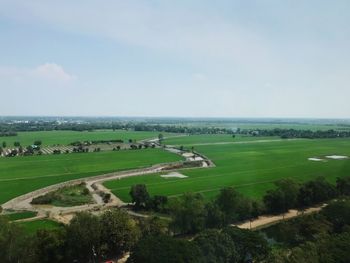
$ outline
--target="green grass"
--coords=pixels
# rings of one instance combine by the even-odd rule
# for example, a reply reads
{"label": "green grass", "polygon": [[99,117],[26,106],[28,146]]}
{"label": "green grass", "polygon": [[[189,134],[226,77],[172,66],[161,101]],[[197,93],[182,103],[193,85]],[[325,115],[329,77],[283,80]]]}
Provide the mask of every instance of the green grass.
{"label": "green grass", "polygon": [[217,194],[220,188],[227,186],[232,186],[244,194],[254,198],[261,198],[265,191],[274,187],[273,182],[282,178],[293,178],[301,182],[312,179],[318,176],[324,176],[331,182],[335,182],[337,177],[350,175],[350,159],[346,160],[329,160],[326,162],[315,162],[307,160],[307,158],[335,154],[350,156],[350,139],[327,139],[309,140],[305,140],[278,141],[229,144],[216,144],[197,146],[196,150],[204,154],[214,161],[217,166],[213,168],[184,170],[180,172],[188,176],[188,178],[180,179],[166,179],[162,178],[158,175],[150,175],[139,177],[133,177],[127,178],[117,181],[111,181],[104,183],[108,188],[112,189],[113,193],[120,197],[126,201],[130,201],[129,192],[131,185],[139,183],[145,183],[151,195],[166,195],[171,197],[176,196],[188,191],[201,193],[207,198],[211,198]]}
{"label": "green grass", "polygon": [[154,164],[178,161],[180,157],[160,149],[144,149],[140,150],[130,150],[90,153],[64,154],[6,158],[0,158],[0,204],[5,202],[15,197],[46,186],[70,180],[97,175],[110,172],[150,166]]}
{"label": "green grass", "polygon": [[233,139],[232,135],[226,134],[202,134],[200,135],[196,135],[182,136],[170,138],[165,140],[163,144],[171,145],[191,147],[192,146],[199,146],[202,144],[211,144],[232,143],[241,142],[245,141],[266,140],[270,140],[281,139],[278,137],[256,137],[250,136],[236,135]]}
{"label": "green grass", "polygon": [[31,218],[36,216],[37,214],[36,212],[28,211],[23,211],[25,212],[20,212],[8,214],[2,215],[1,216],[5,217],[7,220],[12,221],[23,219]]}
{"label": "green grass", "polygon": [[93,203],[92,196],[88,190],[85,184],[75,185],[71,186],[63,187],[55,191],[51,192],[33,199],[32,203],[39,204],[45,204],[63,207],[77,206],[86,204]]}
{"label": "green grass", "polygon": [[56,229],[63,226],[59,223],[51,220],[45,219],[40,219],[42,220],[38,220],[23,222],[21,222],[15,223],[21,226],[24,230],[26,232],[29,234],[35,234],[37,230],[51,230]]}
{"label": "green grass", "polygon": [[[100,131],[94,131],[90,132],[86,131],[49,131],[27,132],[18,132],[17,136],[4,137],[0,137],[0,143],[5,142],[7,143],[7,147],[13,147],[13,142],[19,141],[22,146],[27,146],[33,144],[35,140],[41,140],[43,145],[52,145],[56,144],[65,145],[75,141],[98,140],[103,140],[120,139],[126,141],[130,139],[137,141],[150,138],[154,138],[158,136],[159,132],[151,132],[145,131],[145,132],[118,130],[114,131],[110,130],[102,130]],[[171,135],[171,134],[164,133],[164,136]]]}

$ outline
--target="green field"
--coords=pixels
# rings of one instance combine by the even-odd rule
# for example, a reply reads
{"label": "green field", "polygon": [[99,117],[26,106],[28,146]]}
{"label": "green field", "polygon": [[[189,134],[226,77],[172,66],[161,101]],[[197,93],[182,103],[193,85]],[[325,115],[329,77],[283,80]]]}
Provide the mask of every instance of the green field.
{"label": "green field", "polygon": [[226,134],[214,134],[210,135],[194,135],[180,136],[174,137],[164,140],[164,144],[170,145],[191,147],[192,146],[197,146],[203,144],[207,144],[218,143],[216,144],[225,143],[233,143],[247,141],[254,141],[259,140],[257,141],[266,140],[270,140],[281,139],[278,137],[256,137],[250,136],[236,135],[234,138],[232,135]]}
{"label": "green field", "polygon": [[160,149],[143,149],[141,150],[129,150],[92,153],[84,153],[53,155],[32,156],[24,157],[0,158],[0,204],[22,194],[54,184],[70,180],[97,175],[110,172],[149,166],[154,164],[177,161],[180,157]]}
{"label": "green field", "polygon": [[40,219],[42,220],[38,220],[23,222],[15,223],[17,224],[23,228],[25,232],[26,232],[29,234],[35,234],[37,230],[49,230],[56,229],[63,226],[61,224],[51,220],[45,219]]}
{"label": "green field", "polygon": [[[5,137],[0,137],[0,143],[5,142],[8,147],[12,147],[14,142],[19,141],[21,145],[26,146],[33,144],[35,140],[41,140],[43,145],[53,145],[55,144],[66,145],[75,141],[101,140],[105,140],[120,139],[126,141],[130,139],[137,141],[150,138],[154,138],[158,136],[159,132],[145,132],[118,130],[114,131],[110,130],[104,130],[100,131],[91,131],[93,132],[85,131],[50,131],[28,132],[18,132],[17,136]],[[166,136],[172,134],[162,133]]]}
{"label": "green field", "polygon": [[8,214],[0,215],[6,218],[7,220],[12,221],[23,219],[31,218],[36,216],[37,214],[37,212],[29,211],[22,211],[24,212],[19,212]]}
{"label": "green field", "polygon": [[[297,140],[254,141],[220,144],[215,143],[195,146],[196,150],[213,160],[216,165],[214,168],[185,170],[179,171],[189,177],[182,179],[164,179],[157,174],[138,177],[132,177],[117,181],[109,181],[104,184],[113,191],[112,192],[126,201],[130,201],[129,192],[131,184],[145,183],[151,195],[166,195],[172,197],[189,191],[202,193],[207,198],[214,197],[223,186],[233,186],[246,195],[255,198],[261,198],[265,192],[273,187],[273,182],[279,179],[289,177],[301,181],[309,180],[319,176],[324,176],[330,181],[334,183],[337,177],[350,175],[350,159],[344,160],[328,160],[324,162],[308,161],[308,157],[322,157],[333,154],[350,156],[350,139],[320,139],[315,140],[301,139]],[[197,137],[193,142],[188,144],[199,142]],[[187,137],[182,137],[187,141]]]}

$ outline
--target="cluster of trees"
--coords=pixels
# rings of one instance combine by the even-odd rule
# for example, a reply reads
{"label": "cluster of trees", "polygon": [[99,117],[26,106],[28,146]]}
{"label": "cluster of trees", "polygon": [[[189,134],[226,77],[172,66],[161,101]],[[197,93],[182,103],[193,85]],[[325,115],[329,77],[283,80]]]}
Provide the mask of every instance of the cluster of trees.
{"label": "cluster of trees", "polygon": [[170,227],[175,234],[194,234],[208,228],[221,228],[232,223],[243,220],[256,217],[262,213],[263,211],[262,205],[258,201],[252,200],[244,196],[231,187],[220,189],[220,193],[211,202],[206,202],[201,194],[187,193],[173,201],[169,206],[169,210],[172,220]]}
{"label": "cluster of trees", "polygon": [[304,208],[316,204],[327,201],[336,197],[350,195],[350,177],[338,178],[336,185],[331,184],[322,177],[319,177],[301,184],[291,179],[284,179],[276,182],[274,189],[267,191],[263,198],[263,202],[248,198],[241,194],[231,187],[222,188],[217,196],[211,202],[206,202],[201,194],[189,193],[185,193],[181,197],[174,199],[169,202],[166,196],[158,196],[150,197],[145,184],[135,185],[131,187],[130,194],[136,210],[142,209],[158,211],[170,214],[172,218],[170,226],[171,231],[175,234],[194,234],[208,228],[221,228],[229,224],[249,219],[255,218],[262,214],[271,213],[284,213],[293,208]]}
{"label": "cluster of trees", "polygon": [[171,231],[175,234],[195,234],[207,228],[220,228],[234,222],[256,217],[264,211],[261,203],[250,199],[244,196],[231,187],[223,188],[215,199],[207,203],[201,194],[190,193],[186,193],[180,197],[169,202],[166,196],[155,195],[151,197],[144,184],[131,186],[130,194],[135,210],[145,209],[170,214],[172,218],[170,226]]}
{"label": "cluster of trees", "polygon": [[350,137],[350,131],[337,131],[332,129],[328,130],[319,130],[315,131],[309,130],[284,129],[278,128],[274,128],[276,129],[249,129],[237,130],[237,133],[255,136],[278,136],[282,138],[306,138],[310,139],[321,138],[343,138]]}
{"label": "cluster of trees", "polygon": [[123,143],[124,141],[120,139],[113,139],[111,140],[100,140],[84,141],[75,141],[71,143],[70,144],[70,145],[75,146],[87,146],[95,144],[101,144],[118,143]]}
{"label": "cluster of trees", "polygon": [[161,132],[178,133],[199,134],[233,134],[233,130],[231,129],[212,127],[208,127],[204,126],[204,127],[189,126],[167,125],[152,124],[142,123],[138,123],[133,126],[134,131],[156,131]]}
{"label": "cluster of trees", "polygon": [[268,262],[295,263],[303,262],[322,263],[327,263],[331,262],[344,263],[350,262],[350,252],[349,248],[350,240],[350,200],[343,199],[332,202],[319,213],[304,216],[278,224],[269,228],[264,231],[270,239],[272,239],[279,243],[282,248],[274,251],[268,258]]}
{"label": "cluster of trees", "polygon": [[0,133],[0,137],[4,137],[17,136],[17,133],[12,131],[1,131]]}
{"label": "cluster of trees", "polygon": [[167,207],[168,199],[166,196],[158,195],[151,197],[147,190],[146,185],[142,184],[138,184],[132,186],[129,193],[134,204],[134,209],[137,210],[152,210],[158,212],[163,212],[163,213],[167,212]]}
{"label": "cluster of trees", "polygon": [[[15,149],[11,149],[6,155],[6,157],[13,157],[19,155],[27,156],[29,155],[33,155],[36,150],[38,154],[39,153],[42,142],[41,140],[37,140],[35,141],[34,141],[33,145],[30,145],[24,148],[23,147],[19,141],[15,141],[13,144],[15,148],[16,147]],[[3,142],[2,143],[2,147],[0,147],[0,155],[4,150],[2,149],[7,147],[7,143],[5,141]]]}
{"label": "cluster of trees", "polygon": [[34,236],[26,233],[20,226],[14,223],[8,223],[5,219],[0,217],[0,262],[5,263],[22,262],[26,263],[43,262],[59,263],[76,262],[99,262],[103,259],[111,259],[121,255],[125,252],[130,251],[140,237],[141,232],[135,220],[131,219],[124,211],[120,210],[106,211],[100,216],[84,213],[77,214],[72,220],[69,225],[53,230],[38,230]]}
{"label": "cluster of trees", "polygon": [[191,241],[183,239],[176,239],[162,234],[154,235],[148,235],[141,238],[132,251],[128,262],[133,263],[145,262],[152,263],[185,263],[230,262],[234,263],[257,262],[264,260],[269,256],[270,249],[266,240],[260,234],[248,230],[244,230],[234,227],[227,227],[221,230],[214,229],[206,230],[200,233]]}
{"label": "cluster of trees", "polygon": [[292,208],[303,208],[329,200],[337,196],[350,195],[350,177],[337,178],[336,186],[326,181],[324,177],[319,177],[301,184],[291,179],[284,179],[276,182],[274,189],[267,191],[263,198],[264,203],[267,213],[283,213]]}

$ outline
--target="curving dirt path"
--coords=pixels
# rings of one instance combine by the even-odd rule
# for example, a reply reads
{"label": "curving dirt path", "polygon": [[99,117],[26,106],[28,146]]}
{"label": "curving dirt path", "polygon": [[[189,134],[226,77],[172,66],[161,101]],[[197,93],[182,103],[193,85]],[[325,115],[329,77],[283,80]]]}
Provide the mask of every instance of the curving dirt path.
{"label": "curving dirt path", "polygon": [[285,213],[284,214],[274,215],[261,216],[256,219],[250,221],[246,221],[238,224],[234,224],[231,226],[236,226],[243,229],[250,229],[254,230],[263,228],[281,222],[281,221],[291,219],[299,216],[316,212],[318,212],[328,204],[323,204],[323,205],[315,207],[311,207],[303,210],[298,210],[292,209]]}
{"label": "curving dirt path", "polygon": [[[98,211],[110,208],[111,207],[118,207],[123,206],[126,204],[110,191],[110,190],[103,186],[103,182],[110,180],[114,180],[134,176],[140,176],[149,174],[158,173],[164,170],[168,172],[173,170],[177,170],[182,164],[182,161],[178,162],[159,164],[149,167],[124,171],[109,173],[96,176],[68,181],[43,188],[34,191],[15,198],[3,204],[2,206],[4,210],[27,211],[37,211],[37,216],[27,220],[30,221],[47,217],[51,218],[63,223],[68,223],[72,218],[74,213],[85,211]],[[37,197],[59,189],[60,188],[82,183],[86,183],[87,188],[90,192],[95,202],[94,204],[89,204],[71,207],[60,207],[48,205],[32,205],[30,201]],[[109,193],[111,196],[109,203],[104,203],[99,193]],[[200,168],[204,168],[209,167],[212,162],[208,159],[203,159],[203,164]]]}

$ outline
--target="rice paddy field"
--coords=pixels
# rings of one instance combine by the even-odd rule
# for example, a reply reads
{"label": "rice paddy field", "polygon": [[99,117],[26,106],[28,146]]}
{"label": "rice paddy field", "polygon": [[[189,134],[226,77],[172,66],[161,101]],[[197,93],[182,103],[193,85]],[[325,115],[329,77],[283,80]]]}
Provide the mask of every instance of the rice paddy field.
{"label": "rice paddy field", "polygon": [[[271,137],[267,140],[260,138],[231,138],[223,135],[215,138],[216,135],[199,135],[170,139],[165,141],[166,144],[184,145],[188,147],[195,145],[195,150],[207,156],[215,163],[217,167],[209,168],[180,170],[179,172],[187,176],[186,178],[163,178],[158,174],[127,178],[117,181],[109,181],[104,184],[114,192],[113,193],[125,201],[130,201],[129,192],[131,184],[145,183],[151,195],[166,195],[171,198],[186,192],[194,192],[201,193],[208,199],[216,195],[221,188],[227,186],[232,186],[244,194],[253,198],[261,198],[266,191],[274,187],[274,181],[284,178],[293,178],[300,182],[323,176],[332,183],[338,177],[350,175],[350,159],[334,160],[325,157],[329,155],[339,155],[350,156],[350,139],[306,139],[284,140]],[[307,159],[313,157],[321,159],[321,161],[312,161]]]}
{"label": "rice paddy field", "polygon": [[30,156],[24,157],[0,158],[0,204],[1,204],[17,196],[54,184],[70,180],[97,175],[105,173],[151,166],[154,164],[177,161],[181,159],[179,155],[172,154],[161,149],[152,149],[135,150],[110,151],[91,153],[79,153],[55,155]]}
{"label": "rice paddy field", "polygon": [[[114,130],[100,130],[98,131],[49,131],[27,132],[18,132],[16,136],[4,137],[0,137],[0,143],[6,142],[7,147],[12,147],[15,142],[20,142],[24,146],[32,145],[35,140],[41,140],[43,146],[55,145],[58,144],[63,145],[67,145],[73,142],[78,141],[101,140],[118,140],[118,139],[126,141],[130,139],[138,141],[141,140],[156,137],[158,136],[159,132],[149,132],[147,131],[143,132],[136,131]],[[163,133],[164,136],[168,136],[172,134]]]}

